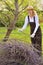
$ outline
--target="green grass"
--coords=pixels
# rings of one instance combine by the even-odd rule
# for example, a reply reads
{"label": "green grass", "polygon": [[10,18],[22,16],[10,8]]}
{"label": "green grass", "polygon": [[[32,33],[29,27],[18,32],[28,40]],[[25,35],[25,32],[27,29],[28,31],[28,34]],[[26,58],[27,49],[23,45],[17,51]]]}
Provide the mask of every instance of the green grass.
{"label": "green grass", "polygon": [[[14,29],[10,35],[9,39],[15,39],[20,40],[25,42],[29,42],[27,43],[31,42],[30,39],[30,35],[29,31],[30,33],[30,28],[28,26],[26,30],[22,32],[18,32],[18,28],[17,27],[15,31]],[[0,27],[0,39],[1,41],[4,37],[7,31],[6,28],[2,27]],[[25,34],[24,35],[24,33],[25,33]]]}
{"label": "green grass", "polygon": [[[16,39],[22,41],[22,42],[31,43],[30,38],[30,30],[29,26],[28,26],[25,31],[21,32],[18,32],[18,28],[15,29],[15,31],[14,29],[10,35],[9,39]],[[1,41],[4,37],[7,31],[7,29],[3,27],[0,27],[0,39]],[[43,48],[43,23],[41,23],[41,26],[40,24],[42,31],[42,50]]]}

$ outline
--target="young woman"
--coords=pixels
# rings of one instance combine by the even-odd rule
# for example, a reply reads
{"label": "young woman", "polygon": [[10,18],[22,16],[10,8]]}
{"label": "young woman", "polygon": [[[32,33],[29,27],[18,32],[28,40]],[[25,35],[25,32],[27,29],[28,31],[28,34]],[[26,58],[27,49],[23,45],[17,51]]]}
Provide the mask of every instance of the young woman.
{"label": "young woman", "polygon": [[35,48],[39,50],[40,52],[40,53],[37,54],[41,55],[41,51],[43,49],[41,49],[42,37],[41,30],[39,22],[39,19],[37,14],[35,10],[34,12],[34,8],[32,6],[28,6],[27,11],[28,11],[28,15],[26,16],[24,25],[23,26],[19,31],[23,31],[27,26],[29,24],[30,24],[30,28],[31,32],[30,33],[31,41]]}

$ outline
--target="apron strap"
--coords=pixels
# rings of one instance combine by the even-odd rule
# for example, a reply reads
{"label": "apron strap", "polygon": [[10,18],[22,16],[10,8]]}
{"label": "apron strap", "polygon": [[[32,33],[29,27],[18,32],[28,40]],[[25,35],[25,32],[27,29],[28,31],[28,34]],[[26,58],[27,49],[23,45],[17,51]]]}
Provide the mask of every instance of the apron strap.
{"label": "apron strap", "polygon": [[34,17],[34,23],[35,21],[35,15]]}
{"label": "apron strap", "polygon": [[[30,22],[29,15],[28,17],[28,21]],[[34,23],[35,21],[35,15],[34,17]]]}

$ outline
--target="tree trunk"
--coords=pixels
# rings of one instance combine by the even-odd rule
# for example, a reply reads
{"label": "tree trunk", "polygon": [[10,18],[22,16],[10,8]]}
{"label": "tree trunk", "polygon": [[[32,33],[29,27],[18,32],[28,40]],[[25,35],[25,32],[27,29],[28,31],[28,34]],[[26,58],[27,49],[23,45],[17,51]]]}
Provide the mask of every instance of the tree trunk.
{"label": "tree trunk", "polygon": [[16,20],[17,22],[18,14],[18,9],[19,11],[18,7],[19,9],[18,4],[18,0],[15,0],[15,4],[14,2],[15,7],[15,11],[13,12],[15,12],[14,19],[10,24],[8,28],[7,32],[3,40],[3,41],[7,41],[11,33],[15,26]]}
{"label": "tree trunk", "polygon": [[12,31],[15,27],[15,24],[17,20],[16,16],[14,20],[14,21],[11,22],[9,26],[6,34],[3,40],[3,41],[7,41]]}
{"label": "tree trunk", "polygon": [[[7,31],[6,35],[3,40],[3,41],[7,41],[10,35],[10,34],[14,28],[15,26],[15,24],[18,18],[18,16],[20,13],[21,12],[25,9],[26,9],[28,5],[26,5],[20,12],[19,9],[20,5],[21,6],[22,2],[21,3],[19,6],[18,0],[15,0],[14,4],[15,6],[15,11],[14,9],[15,14],[14,15],[14,19],[10,24]],[[23,2],[25,1],[23,0],[22,0]]]}

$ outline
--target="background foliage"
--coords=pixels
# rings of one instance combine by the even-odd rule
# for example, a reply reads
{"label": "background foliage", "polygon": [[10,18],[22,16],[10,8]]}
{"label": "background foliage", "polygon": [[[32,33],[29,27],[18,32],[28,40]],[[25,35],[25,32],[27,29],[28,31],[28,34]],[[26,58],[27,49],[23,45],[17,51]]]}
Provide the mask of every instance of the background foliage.
{"label": "background foliage", "polygon": [[[9,24],[14,18],[14,14],[15,4],[14,6],[15,0],[0,0],[0,26],[6,26],[6,28]],[[25,5],[29,4],[27,5],[32,5],[37,12],[39,16],[40,22],[43,22],[43,7],[41,11],[41,6],[39,9],[40,3],[41,5],[41,0],[36,0],[38,1],[34,0],[23,0],[24,1],[23,3],[22,1],[22,0],[20,0],[18,0],[19,8],[20,11],[24,6],[25,8]],[[22,26],[24,22],[25,17],[27,14],[26,9],[20,13],[18,17],[18,22],[17,20],[16,26]],[[22,4],[20,4],[21,2],[22,2]],[[7,3],[7,4],[6,5],[6,3]]]}

